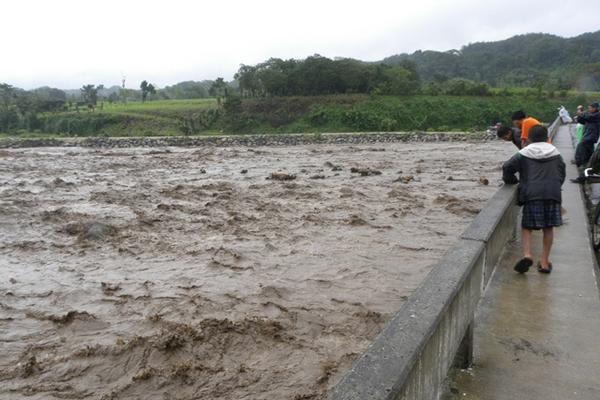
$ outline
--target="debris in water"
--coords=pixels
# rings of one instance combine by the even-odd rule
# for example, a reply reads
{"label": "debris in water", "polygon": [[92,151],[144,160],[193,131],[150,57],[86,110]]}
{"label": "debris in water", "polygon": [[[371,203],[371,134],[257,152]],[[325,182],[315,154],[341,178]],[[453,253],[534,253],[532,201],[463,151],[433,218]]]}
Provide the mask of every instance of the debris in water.
{"label": "debris in water", "polygon": [[393,181],[394,182],[401,182],[405,184],[407,184],[414,180],[414,176],[412,175],[408,175],[404,176],[401,176]]}
{"label": "debris in water", "polygon": [[478,182],[483,185],[485,186],[489,185],[489,180],[485,177],[482,176],[478,178],[480,179],[464,178],[455,178],[452,176],[448,176],[446,180],[449,181],[469,182]]}
{"label": "debris in water", "polygon": [[20,366],[21,373],[20,374],[22,378],[26,378],[30,376],[40,369],[39,364],[38,364],[35,356],[31,355],[27,360],[27,361]]}
{"label": "debris in water", "polygon": [[267,179],[282,181],[285,181],[292,180],[296,179],[296,175],[283,172],[273,172]]}
{"label": "debris in water", "polygon": [[70,323],[77,319],[82,320],[92,320],[97,318],[95,316],[85,311],[70,311],[63,315],[56,315],[50,314],[48,315],[35,311],[25,313],[27,316],[39,320],[47,320],[57,324],[65,325]]}
{"label": "debris in water", "polygon": [[108,295],[112,295],[115,292],[121,289],[120,285],[118,284],[112,284],[105,282],[101,282],[101,288],[104,293]]}
{"label": "debris in water", "polygon": [[381,171],[370,168],[369,167],[365,168],[356,167],[352,167],[351,169],[351,173],[357,173],[363,176],[381,175],[382,173]]}
{"label": "debris in water", "polygon": [[369,224],[363,219],[357,215],[351,215],[349,220],[348,223],[349,225],[356,226],[361,226]]}
{"label": "debris in water", "polygon": [[342,169],[342,167],[334,164],[329,161],[328,161],[324,163],[324,166],[331,169],[333,171],[341,171]]}
{"label": "debris in water", "polygon": [[150,367],[146,367],[141,370],[134,376],[132,378],[133,381],[141,381],[150,379],[150,378],[156,374],[156,370],[154,368]]}

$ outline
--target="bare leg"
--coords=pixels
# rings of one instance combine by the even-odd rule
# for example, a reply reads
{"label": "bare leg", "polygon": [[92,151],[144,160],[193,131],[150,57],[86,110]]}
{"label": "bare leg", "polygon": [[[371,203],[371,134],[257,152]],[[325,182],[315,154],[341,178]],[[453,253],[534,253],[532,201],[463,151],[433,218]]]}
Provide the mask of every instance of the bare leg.
{"label": "bare leg", "polygon": [[551,249],[553,242],[553,228],[547,228],[543,230],[543,247],[541,261],[541,265],[543,269],[548,269],[550,260],[549,261],[549,257]]}
{"label": "bare leg", "polygon": [[531,241],[532,231],[527,229],[522,229],[522,243],[523,257],[532,259],[531,248]]}

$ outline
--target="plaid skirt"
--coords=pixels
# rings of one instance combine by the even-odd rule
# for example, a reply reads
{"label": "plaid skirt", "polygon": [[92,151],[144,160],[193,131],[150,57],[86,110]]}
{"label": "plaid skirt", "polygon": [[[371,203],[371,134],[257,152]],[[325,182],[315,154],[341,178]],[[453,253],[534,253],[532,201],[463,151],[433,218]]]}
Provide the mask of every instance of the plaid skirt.
{"label": "plaid skirt", "polygon": [[524,203],[522,213],[522,229],[537,230],[547,228],[562,226],[562,221],[561,204],[552,200],[537,200]]}

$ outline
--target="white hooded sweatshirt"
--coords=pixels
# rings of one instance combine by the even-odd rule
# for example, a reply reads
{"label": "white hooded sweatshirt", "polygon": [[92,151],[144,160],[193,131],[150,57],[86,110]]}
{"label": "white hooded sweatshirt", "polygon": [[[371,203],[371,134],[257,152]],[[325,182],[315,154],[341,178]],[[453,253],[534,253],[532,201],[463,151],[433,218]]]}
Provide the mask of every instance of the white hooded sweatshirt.
{"label": "white hooded sweatshirt", "polygon": [[527,146],[519,151],[520,154],[528,158],[537,160],[549,158],[555,156],[560,155],[560,153],[556,147],[549,143],[545,142],[535,142],[537,143],[532,143]]}

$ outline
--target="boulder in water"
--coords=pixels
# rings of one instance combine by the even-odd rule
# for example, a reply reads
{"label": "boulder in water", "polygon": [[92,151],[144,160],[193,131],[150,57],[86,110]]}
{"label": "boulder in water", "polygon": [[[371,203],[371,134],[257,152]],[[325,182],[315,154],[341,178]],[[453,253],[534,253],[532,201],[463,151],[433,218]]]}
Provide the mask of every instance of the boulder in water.
{"label": "boulder in water", "polygon": [[107,224],[95,221],[91,221],[83,223],[79,222],[68,224],[65,229],[66,232],[71,235],[79,235],[80,239],[93,240],[101,240],[115,235],[117,231],[115,227]]}

